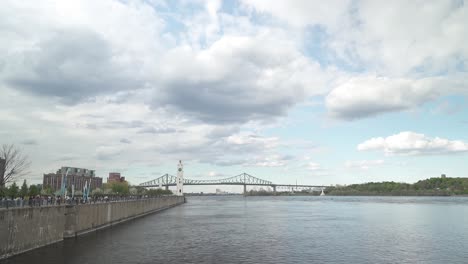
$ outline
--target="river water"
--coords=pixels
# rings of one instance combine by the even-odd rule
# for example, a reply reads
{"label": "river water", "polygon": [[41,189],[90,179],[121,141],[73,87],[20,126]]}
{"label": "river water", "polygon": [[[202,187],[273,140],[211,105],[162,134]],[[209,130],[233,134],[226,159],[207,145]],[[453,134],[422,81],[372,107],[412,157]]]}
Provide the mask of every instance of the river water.
{"label": "river water", "polygon": [[1,263],[58,263],[74,263],[78,264],[93,263],[107,264],[116,263],[349,263],[468,263],[468,197],[272,197],[218,196],[214,197],[188,197],[186,204],[78,238],[51,245],[8,259]]}

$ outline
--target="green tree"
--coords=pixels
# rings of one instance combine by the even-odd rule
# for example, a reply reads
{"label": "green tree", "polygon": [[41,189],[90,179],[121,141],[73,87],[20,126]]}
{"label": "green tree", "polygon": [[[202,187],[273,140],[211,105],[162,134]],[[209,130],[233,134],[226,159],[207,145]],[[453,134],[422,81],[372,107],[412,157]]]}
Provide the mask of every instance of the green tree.
{"label": "green tree", "polygon": [[14,183],[8,188],[8,196],[12,197],[10,198],[15,198],[17,197],[19,192],[19,188],[16,184],[16,182],[12,182]]}
{"label": "green tree", "polygon": [[26,180],[24,180],[20,190],[19,193],[19,195],[20,197],[24,197],[28,195],[28,186]]}
{"label": "green tree", "polygon": [[111,189],[113,193],[120,195],[128,195],[129,193],[129,184],[126,182],[112,182],[107,185],[110,185],[110,189]]}
{"label": "green tree", "polygon": [[36,196],[40,194],[40,190],[37,185],[32,184],[32,185],[29,186],[29,190],[28,194],[31,198],[32,197]]}
{"label": "green tree", "polygon": [[95,188],[97,189],[93,189],[91,192],[91,196],[101,196],[103,195],[103,191],[99,188]]}
{"label": "green tree", "polygon": [[136,190],[137,188],[137,193],[138,195],[142,195],[146,194],[146,189],[144,187],[140,186],[135,186]]}
{"label": "green tree", "polygon": [[45,195],[53,195],[54,193],[54,192],[51,187],[48,187],[44,189],[39,188],[39,186],[36,186],[39,191],[40,189],[40,194]]}
{"label": "green tree", "polygon": [[153,189],[147,190],[146,194],[150,196],[167,195],[169,195],[173,194],[172,191],[159,188],[155,189]]}

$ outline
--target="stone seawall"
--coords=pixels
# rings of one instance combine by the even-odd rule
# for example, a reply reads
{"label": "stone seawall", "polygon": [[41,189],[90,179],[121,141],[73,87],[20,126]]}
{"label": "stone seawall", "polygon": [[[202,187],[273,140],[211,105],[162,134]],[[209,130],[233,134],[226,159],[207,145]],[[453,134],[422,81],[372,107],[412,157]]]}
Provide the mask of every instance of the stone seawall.
{"label": "stone seawall", "polygon": [[136,218],[144,215],[162,210],[184,203],[184,197],[169,196],[158,198],[129,201],[89,204],[74,206],[27,207],[23,208],[4,209],[0,209],[0,259],[6,258],[17,254],[60,241],[66,238],[74,237]]}
{"label": "stone seawall", "polygon": [[184,198],[172,196],[173,197],[164,197],[153,199],[131,201],[95,204],[89,204],[85,205],[68,207],[65,214],[67,214],[64,232],[64,238],[74,237],[92,231],[119,223],[157,211],[166,209],[184,202]]}

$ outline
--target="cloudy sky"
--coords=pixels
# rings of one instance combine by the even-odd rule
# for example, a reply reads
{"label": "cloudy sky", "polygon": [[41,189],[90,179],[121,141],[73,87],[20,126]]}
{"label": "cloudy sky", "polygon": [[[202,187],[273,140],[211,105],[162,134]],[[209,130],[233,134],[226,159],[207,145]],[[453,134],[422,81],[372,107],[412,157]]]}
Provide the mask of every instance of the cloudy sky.
{"label": "cloudy sky", "polygon": [[133,185],[167,173],[175,174],[177,161],[183,159],[187,178],[209,179],[246,173],[279,183],[340,184],[388,180],[412,182],[444,173],[453,177],[468,177],[468,73],[468,4],[461,0],[423,1],[299,1],[280,0],[196,1],[131,0],[35,1],[2,0],[0,6],[0,142],[18,144],[33,161],[29,180],[40,183],[43,173],[55,171],[59,166],[72,166],[96,169],[98,176],[106,177],[109,171],[121,171]]}

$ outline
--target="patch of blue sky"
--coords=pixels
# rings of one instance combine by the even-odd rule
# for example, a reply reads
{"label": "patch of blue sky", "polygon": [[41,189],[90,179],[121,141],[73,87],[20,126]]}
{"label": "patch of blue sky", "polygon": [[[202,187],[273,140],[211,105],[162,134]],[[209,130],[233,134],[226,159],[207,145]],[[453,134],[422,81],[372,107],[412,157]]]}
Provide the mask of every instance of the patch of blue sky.
{"label": "patch of blue sky", "polygon": [[238,8],[234,10],[236,11],[235,15],[239,15],[247,16],[252,24],[252,25],[256,25],[260,27],[265,26],[269,28],[287,28],[288,26],[287,22],[274,18],[271,14],[264,12],[259,12],[257,11],[244,8],[242,6],[238,6]]}
{"label": "patch of blue sky", "polygon": [[412,68],[409,73],[414,76],[419,78],[428,77],[433,77],[437,76],[440,77],[457,74],[467,74],[466,59],[465,57],[458,54],[454,54],[449,58],[445,59],[443,64],[439,61],[433,58],[427,58],[420,64]]}
{"label": "patch of blue sky", "polygon": [[318,62],[322,67],[326,67],[330,65],[331,61],[330,56],[331,51],[327,47],[328,36],[325,28],[319,25],[315,25],[310,27],[305,31],[302,50],[302,53],[307,56],[312,58]]}
{"label": "patch of blue sky", "polygon": [[[316,145],[320,149],[325,149],[325,152],[305,151],[299,148],[289,150],[289,154],[300,155],[309,155],[315,161],[332,167],[341,165],[346,160],[365,160],[388,159],[403,162],[405,158],[395,157],[388,157],[382,152],[357,151],[357,145],[373,137],[387,137],[405,131],[410,131],[424,134],[429,137],[439,137],[451,140],[462,140],[468,143],[468,125],[463,126],[462,118],[468,115],[468,110],[465,108],[453,114],[442,112],[434,111],[441,101],[426,104],[413,111],[405,111],[381,114],[374,117],[358,119],[352,122],[346,121],[330,121],[326,115],[326,110],[323,105],[305,105],[299,106],[292,110],[284,121],[288,125],[271,128],[263,132],[268,136],[276,136],[285,141],[302,139]],[[464,105],[465,99],[457,97],[445,97],[442,101],[447,100],[451,105],[455,102]],[[458,162],[462,159],[457,155]],[[457,167],[463,166],[459,163]]]}
{"label": "patch of blue sky", "polygon": [[168,33],[176,37],[180,36],[180,33],[186,32],[189,25],[186,24],[188,18],[192,17],[201,12],[204,11],[204,6],[198,4],[194,2],[186,1],[167,1],[162,3],[159,1],[147,1],[164,20],[165,22],[165,26],[164,33]]}
{"label": "patch of blue sky", "polygon": [[174,14],[170,12],[166,13],[161,13],[165,21],[165,27],[164,32],[166,33],[170,33],[176,35],[179,33],[186,31],[187,28],[185,24],[181,21],[179,17]]}
{"label": "patch of blue sky", "polygon": [[350,50],[346,50],[344,53],[345,58],[338,56],[334,50],[329,47],[329,44],[331,37],[324,26],[320,25],[314,25],[306,28],[303,39],[303,44],[301,50],[303,54],[316,61],[324,68],[331,66],[335,67],[346,72],[359,73],[365,72],[366,68],[364,64]]}
{"label": "patch of blue sky", "polygon": [[222,12],[230,14],[236,14],[240,11],[238,7],[239,7],[239,1],[231,0],[229,1],[222,1],[222,4],[220,10]]}

